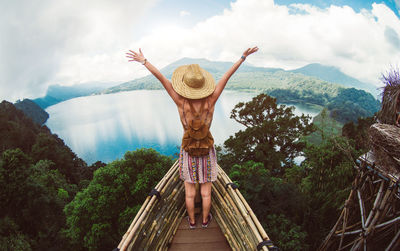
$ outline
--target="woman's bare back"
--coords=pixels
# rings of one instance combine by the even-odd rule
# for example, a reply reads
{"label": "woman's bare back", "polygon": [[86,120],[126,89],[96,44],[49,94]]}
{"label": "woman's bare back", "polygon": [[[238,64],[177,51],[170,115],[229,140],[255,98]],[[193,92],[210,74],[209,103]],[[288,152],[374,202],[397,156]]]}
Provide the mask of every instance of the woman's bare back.
{"label": "woman's bare back", "polygon": [[190,120],[194,119],[195,114],[192,113],[192,108],[191,110],[190,104],[193,106],[194,112],[200,112],[203,104],[203,110],[201,114],[200,115],[201,118],[205,120],[209,127],[211,124],[215,107],[214,103],[210,101],[210,97],[205,97],[207,98],[199,99],[184,99],[181,106],[177,106],[183,128],[187,128],[187,124]]}

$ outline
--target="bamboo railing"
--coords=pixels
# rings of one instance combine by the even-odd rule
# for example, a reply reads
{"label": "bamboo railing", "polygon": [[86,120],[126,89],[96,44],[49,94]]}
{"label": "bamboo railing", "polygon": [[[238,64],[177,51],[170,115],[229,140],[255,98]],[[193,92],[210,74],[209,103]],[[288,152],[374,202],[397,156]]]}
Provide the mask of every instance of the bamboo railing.
{"label": "bamboo railing", "polygon": [[[168,250],[171,242],[180,222],[186,213],[184,183],[179,177],[179,167],[177,161],[174,164],[147,197],[145,201],[133,220],[118,246],[115,250]],[[236,186],[218,164],[218,178],[212,185],[212,203],[211,210],[214,218],[220,227],[232,250],[277,250],[271,241],[254,213]]]}

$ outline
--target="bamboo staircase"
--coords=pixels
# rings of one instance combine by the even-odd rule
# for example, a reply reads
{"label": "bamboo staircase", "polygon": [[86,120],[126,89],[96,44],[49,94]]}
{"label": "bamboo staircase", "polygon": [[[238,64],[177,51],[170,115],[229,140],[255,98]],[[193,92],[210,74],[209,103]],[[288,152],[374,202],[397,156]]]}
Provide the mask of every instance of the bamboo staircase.
{"label": "bamboo staircase", "polygon": [[[186,214],[184,182],[179,177],[178,161],[174,164],[147,197],[116,249],[122,251],[129,250],[169,250],[173,251],[180,250],[201,251],[210,250],[278,250],[271,241],[254,213],[236,186],[219,165],[218,167],[218,178],[212,185],[212,202],[211,211],[213,218],[208,228],[201,228],[201,224],[197,224],[197,229],[189,229]],[[201,206],[199,192],[199,184],[196,184],[197,195],[195,204],[196,222],[201,222],[200,212]]]}

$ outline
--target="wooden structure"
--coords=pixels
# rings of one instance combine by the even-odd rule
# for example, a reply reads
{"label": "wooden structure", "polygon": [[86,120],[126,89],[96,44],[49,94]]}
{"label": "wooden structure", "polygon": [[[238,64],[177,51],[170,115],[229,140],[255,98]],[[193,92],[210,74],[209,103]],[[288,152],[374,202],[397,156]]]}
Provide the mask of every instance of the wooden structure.
{"label": "wooden structure", "polygon": [[385,75],[382,75],[382,80],[385,86],[382,91],[382,106],[376,118],[377,122],[369,128],[370,151],[358,158],[355,168],[359,171],[353,183],[352,190],[336,223],[318,250],[400,250],[400,188],[399,184],[400,172],[400,128],[395,126],[400,110],[400,70],[393,69]]}
{"label": "wooden structure", "polygon": [[390,173],[375,164],[377,156],[373,156],[375,152],[371,151],[357,159],[357,167],[358,173],[353,183],[352,190],[336,223],[318,250],[400,250],[400,214],[399,173],[395,172]]}
{"label": "wooden structure", "polygon": [[182,219],[175,234],[173,238],[170,246],[168,250],[171,251],[188,251],[186,250],[195,251],[217,250],[220,251],[228,251],[232,250],[223,233],[221,229],[217,223],[212,220],[209,225],[207,229],[202,229],[201,224],[202,219],[201,214],[196,214],[196,229],[189,229],[187,218],[185,217]]}
{"label": "wooden structure", "polygon": [[[188,229],[188,223],[186,217],[186,211],[184,183],[179,177],[178,163],[176,162],[149,194],[118,246],[115,250],[191,250],[236,250],[277,250],[271,241],[247,202],[234,184],[220,166],[218,166],[218,179],[212,185],[212,201],[211,212],[213,216],[213,220],[208,228],[199,228],[199,223],[196,229]],[[201,203],[196,203],[196,214],[201,208]],[[199,245],[199,237],[203,246]],[[212,247],[218,247],[218,249],[212,249]]]}

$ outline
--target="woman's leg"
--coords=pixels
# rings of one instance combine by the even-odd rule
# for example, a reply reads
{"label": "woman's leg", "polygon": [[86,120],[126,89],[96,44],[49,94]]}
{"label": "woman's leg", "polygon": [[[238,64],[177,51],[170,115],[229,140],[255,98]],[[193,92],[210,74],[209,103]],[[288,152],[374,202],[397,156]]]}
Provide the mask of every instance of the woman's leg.
{"label": "woman's leg", "polygon": [[195,212],[194,214],[195,198],[196,190],[195,185],[194,183],[190,183],[185,181],[184,183],[185,185],[185,193],[186,207],[189,217],[191,223],[194,224],[195,222]]}
{"label": "woman's leg", "polygon": [[206,183],[202,183],[200,189],[201,189],[202,203],[202,208],[203,214],[202,216],[203,222],[207,222],[211,206],[211,194],[212,182],[204,182]]}

